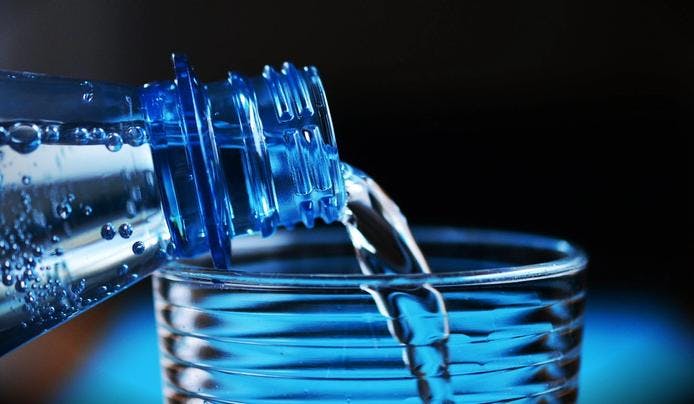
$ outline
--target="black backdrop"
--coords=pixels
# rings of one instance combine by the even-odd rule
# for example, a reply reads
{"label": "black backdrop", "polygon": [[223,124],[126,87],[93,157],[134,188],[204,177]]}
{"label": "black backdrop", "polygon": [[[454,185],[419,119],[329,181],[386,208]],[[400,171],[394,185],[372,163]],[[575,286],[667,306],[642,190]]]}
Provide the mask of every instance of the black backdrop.
{"label": "black backdrop", "polygon": [[692,9],[670,1],[481,1],[363,2],[247,1],[164,3],[132,1],[34,2],[4,0],[0,6],[0,68],[43,72],[73,77],[138,83],[172,77],[168,54],[174,50],[188,53],[202,80],[221,80],[229,68],[256,75],[264,64],[278,65],[285,59],[318,66],[325,80],[342,158],[368,171],[387,189],[414,223],[461,225],[506,228],[560,235],[582,244],[591,254],[590,284],[593,289],[651,291],[692,307],[688,294],[692,284],[692,182],[691,141],[694,106],[694,65]]}

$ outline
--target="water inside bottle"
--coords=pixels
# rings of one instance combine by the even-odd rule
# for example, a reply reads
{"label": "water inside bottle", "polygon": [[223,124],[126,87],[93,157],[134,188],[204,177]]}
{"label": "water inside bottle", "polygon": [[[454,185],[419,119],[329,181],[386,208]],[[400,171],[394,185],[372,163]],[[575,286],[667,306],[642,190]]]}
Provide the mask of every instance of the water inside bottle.
{"label": "water inside bottle", "polygon": [[141,127],[120,127],[116,125],[68,125],[52,122],[0,122],[0,292],[0,355],[123,289],[147,274],[143,268],[162,262],[167,259],[168,237],[166,223],[161,213],[159,194],[152,166],[150,147],[143,140]]}
{"label": "water inside bottle", "polygon": [[[170,257],[175,247],[170,243],[160,201],[144,125],[131,122],[126,126],[115,124],[40,122],[18,122],[0,123],[0,158],[2,203],[0,207],[0,250],[2,283],[0,287],[0,354],[5,352],[86,309],[142,278],[145,266],[157,265]],[[403,361],[417,381],[420,398],[425,402],[453,402],[448,369],[448,325],[444,300],[436,289],[426,283],[416,290],[407,290],[364,287],[385,318],[392,335],[403,347]],[[398,208],[372,179],[346,164],[343,171],[349,199],[342,220],[352,241],[361,270],[366,275],[431,273],[429,268]]]}

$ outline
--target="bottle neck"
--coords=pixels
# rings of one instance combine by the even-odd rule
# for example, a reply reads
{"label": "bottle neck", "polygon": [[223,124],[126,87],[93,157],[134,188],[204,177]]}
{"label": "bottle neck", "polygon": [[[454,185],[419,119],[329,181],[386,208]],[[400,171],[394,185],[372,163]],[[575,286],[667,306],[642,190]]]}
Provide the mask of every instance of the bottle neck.
{"label": "bottle neck", "polygon": [[151,83],[144,86],[141,96],[155,167],[159,180],[165,214],[178,252],[185,257],[210,251],[217,267],[228,268],[231,261],[231,238],[239,235],[258,233],[268,237],[280,226],[292,227],[300,223],[312,228],[317,217],[328,223],[339,219],[345,203],[344,185],[329,110],[321,80],[315,68],[298,69],[286,62],[280,72],[266,66],[261,76],[251,78],[230,72],[227,80],[201,85],[194,76],[185,58],[174,55],[175,81]]}

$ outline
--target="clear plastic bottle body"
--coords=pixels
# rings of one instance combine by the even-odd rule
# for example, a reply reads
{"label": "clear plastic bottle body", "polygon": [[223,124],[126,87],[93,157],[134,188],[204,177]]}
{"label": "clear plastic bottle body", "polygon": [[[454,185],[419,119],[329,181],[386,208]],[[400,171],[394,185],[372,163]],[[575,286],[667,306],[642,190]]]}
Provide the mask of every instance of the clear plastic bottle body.
{"label": "clear plastic bottle body", "polygon": [[149,274],[167,258],[169,234],[166,221],[162,213],[159,191],[150,148],[146,143],[146,127],[139,104],[138,87],[56,78],[33,74],[0,72],[0,276],[0,355],[76,315]]}
{"label": "clear plastic bottle body", "polygon": [[174,56],[176,80],[148,84],[142,87],[56,78],[28,73],[0,72],[0,355],[80,313],[151,273],[167,259],[210,254],[219,268],[228,268],[231,260],[231,237],[256,233],[268,236],[278,227],[302,223],[312,227],[314,219],[336,220],[344,202],[344,191],[335,144],[322,86],[314,69],[299,71],[289,64],[279,73],[267,67],[263,76],[250,79],[231,73],[226,81],[204,85],[198,83],[184,57]]}
{"label": "clear plastic bottle body", "polygon": [[[0,353],[5,352],[83,311],[146,276],[167,259],[168,229],[162,213],[149,150],[146,145],[137,148],[127,145],[115,154],[102,146],[76,146],[46,145],[29,154],[21,154],[7,147],[0,147],[4,156],[0,165],[5,176],[0,207],[1,254],[0,313]],[[98,160],[101,168],[97,173],[89,168]]]}

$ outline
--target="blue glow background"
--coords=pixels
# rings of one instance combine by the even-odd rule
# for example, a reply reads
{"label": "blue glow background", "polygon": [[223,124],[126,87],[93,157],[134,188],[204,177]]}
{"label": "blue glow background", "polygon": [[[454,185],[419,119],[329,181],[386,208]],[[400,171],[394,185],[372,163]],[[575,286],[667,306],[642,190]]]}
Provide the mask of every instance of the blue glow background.
{"label": "blue glow background", "polygon": [[[657,297],[621,295],[610,297],[605,294],[590,295],[586,312],[579,403],[654,403],[686,402],[694,396],[694,338],[686,315]],[[64,386],[63,390],[56,396],[55,401],[65,403],[155,403],[161,401],[156,330],[152,304],[146,296],[135,299],[118,299],[122,303],[127,302],[111,319],[102,340],[92,352],[84,354],[88,359]]]}

